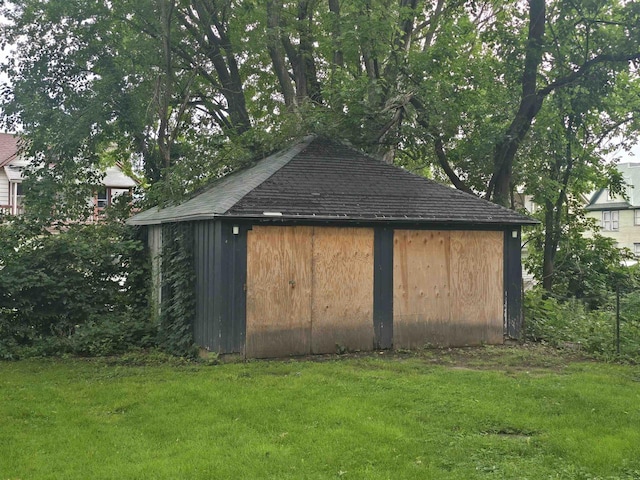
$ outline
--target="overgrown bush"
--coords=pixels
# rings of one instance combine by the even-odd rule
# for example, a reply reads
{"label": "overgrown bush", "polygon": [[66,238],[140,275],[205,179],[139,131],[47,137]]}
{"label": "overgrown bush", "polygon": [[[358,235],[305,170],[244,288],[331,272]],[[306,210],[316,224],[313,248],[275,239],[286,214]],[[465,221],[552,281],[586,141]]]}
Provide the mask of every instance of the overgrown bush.
{"label": "overgrown bush", "polygon": [[48,355],[64,353],[93,354],[105,354],[117,352],[131,345],[150,345],[156,327],[149,324],[148,294],[147,290],[148,268],[143,253],[143,245],[132,230],[117,222],[95,225],[73,225],[54,233],[23,220],[17,219],[11,223],[0,224],[0,358],[13,358],[23,355]]}
{"label": "overgrown bush", "polygon": [[[542,341],[558,347],[566,346],[579,347],[583,352],[607,359],[616,357],[616,326],[615,297],[610,296],[606,304],[599,310],[590,310],[583,301],[575,299],[558,300],[545,294],[541,289],[535,289],[526,293],[524,305],[525,309],[525,338],[532,341]],[[635,361],[640,361],[640,300],[640,292],[632,292],[622,296],[620,306],[620,354],[622,358]]]}
{"label": "overgrown bush", "polygon": [[[597,227],[584,225],[576,218],[572,218],[563,236],[555,255],[552,292],[555,297],[564,299],[573,298],[579,299],[591,309],[603,308],[609,301],[617,286],[629,289],[638,281],[639,272],[637,268],[628,268],[623,265],[634,258],[629,249],[619,249],[614,239],[598,234]],[[543,285],[544,230],[541,228],[529,233],[528,246],[528,255],[523,262],[528,271],[532,273],[539,283]],[[584,235],[589,228],[596,228],[589,236]]]}
{"label": "overgrown bush", "polygon": [[133,348],[151,348],[156,346],[158,333],[157,326],[147,320],[116,315],[98,319],[93,319],[77,327],[73,335],[69,338],[68,345],[69,352],[76,355],[91,356],[103,356],[123,353]]}

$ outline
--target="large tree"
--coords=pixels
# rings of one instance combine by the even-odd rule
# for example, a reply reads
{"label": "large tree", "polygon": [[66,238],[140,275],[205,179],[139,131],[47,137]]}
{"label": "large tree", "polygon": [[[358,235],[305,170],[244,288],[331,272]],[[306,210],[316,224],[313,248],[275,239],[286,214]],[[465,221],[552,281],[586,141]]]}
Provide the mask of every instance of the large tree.
{"label": "large tree", "polygon": [[278,140],[312,130],[343,136],[389,160],[411,165],[431,163],[435,171],[457,187],[507,205],[528,159],[520,153],[549,98],[580,85],[614,81],[622,75],[638,75],[632,64],[640,59],[640,6],[623,0],[502,0],[436,0],[281,1],[183,0],[48,0],[3,1],[3,13],[10,23],[2,29],[2,38],[15,46],[15,55],[4,68],[13,83],[2,104],[6,123],[23,128],[33,154],[98,161],[106,157],[141,159],[149,183],[166,182],[178,195],[234,165],[233,159],[248,157],[277,146]]}

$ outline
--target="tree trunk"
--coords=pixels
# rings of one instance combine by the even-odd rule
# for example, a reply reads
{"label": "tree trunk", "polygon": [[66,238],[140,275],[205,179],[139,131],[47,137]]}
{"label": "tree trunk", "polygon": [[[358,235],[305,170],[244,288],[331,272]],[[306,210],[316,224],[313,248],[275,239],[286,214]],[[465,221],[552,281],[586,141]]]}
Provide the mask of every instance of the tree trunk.
{"label": "tree trunk", "polygon": [[243,83],[228,32],[227,18],[219,18],[220,12],[208,2],[201,0],[192,0],[186,14],[181,15],[182,26],[190,33],[211,62],[218,78],[219,84],[214,85],[225,98],[227,105],[227,113],[232,129],[231,134],[242,134],[251,129],[251,121],[247,110]]}
{"label": "tree trunk", "polygon": [[529,0],[529,27],[522,84],[522,92],[519,108],[512,122],[501,140],[497,143],[494,153],[494,171],[488,187],[486,196],[501,205],[508,206],[511,186],[511,181],[514,159],[520,144],[528,132],[535,117],[541,109],[544,97],[536,91],[538,69],[542,61],[543,51],[543,38],[545,30],[545,0]]}
{"label": "tree trunk", "polygon": [[557,239],[555,228],[556,223],[554,213],[554,206],[553,202],[547,200],[545,203],[545,230],[543,256],[543,287],[546,292],[551,292],[553,285],[554,265],[557,248]]}
{"label": "tree trunk", "polygon": [[334,46],[333,61],[333,65],[341,67],[344,65],[344,57],[342,49],[341,31],[340,4],[339,0],[329,0],[329,9],[334,15],[332,30],[331,28]]}
{"label": "tree trunk", "polygon": [[156,91],[159,122],[157,137],[158,147],[164,168],[168,168],[171,164],[170,119],[170,107],[172,99],[174,80],[172,58],[171,31],[173,12],[175,5],[174,1],[166,0],[160,0],[160,16],[162,40],[163,63],[162,65],[163,69],[157,80],[157,87]]}
{"label": "tree trunk", "polygon": [[267,46],[271,58],[274,71],[275,72],[287,107],[293,106],[295,102],[295,93],[286,64],[285,55],[283,51],[281,27],[281,20],[280,11],[282,7],[280,1],[268,0],[266,4],[267,18]]}

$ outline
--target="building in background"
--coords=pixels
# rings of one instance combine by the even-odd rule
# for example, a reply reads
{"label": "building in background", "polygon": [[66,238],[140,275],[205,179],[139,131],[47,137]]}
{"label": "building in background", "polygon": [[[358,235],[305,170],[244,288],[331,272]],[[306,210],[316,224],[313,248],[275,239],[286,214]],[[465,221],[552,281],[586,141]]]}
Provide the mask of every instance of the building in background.
{"label": "building in background", "polygon": [[[24,194],[22,186],[24,168],[28,166],[28,160],[20,156],[18,147],[19,137],[11,134],[0,133],[0,213],[11,215],[18,215],[24,213]],[[100,218],[104,210],[108,206],[119,196],[126,193],[130,193],[137,184],[135,180],[125,174],[119,164],[106,168],[101,188],[96,191],[93,198],[87,199],[93,210],[90,221],[95,221]]]}
{"label": "building in background", "polygon": [[623,195],[613,193],[606,187],[591,194],[585,208],[587,216],[594,219],[601,228],[600,234],[612,238],[616,241],[619,248],[628,248],[636,255],[640,255],[640,163],[621,163],[616,166],[627,185]]}

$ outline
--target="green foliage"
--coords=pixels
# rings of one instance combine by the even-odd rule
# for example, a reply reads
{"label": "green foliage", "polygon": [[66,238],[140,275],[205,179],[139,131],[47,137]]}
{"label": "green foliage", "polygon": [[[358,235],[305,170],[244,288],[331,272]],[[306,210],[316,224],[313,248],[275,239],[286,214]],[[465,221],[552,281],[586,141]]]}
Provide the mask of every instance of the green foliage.
{"label": "green foliage", "polygon": [[[626,260],[632,259],[633,255],[628,251],[617,248],[614,239],[600,235],[597,231],[588,232],[588,229],[595,229],[595,226],[582,216],[574,215],[569,217],[564,225],[560,242],[555,257],[555,268],[553,274],[553,290],[551,294],[561,299],[576,298],[583,301],[592,309],[604,306],[618,286],[628,288],[635,284],[638,274],[637,269],[622,266]],[[528,255],[523,264],[532,273],[539,283],[543,282],[544,231],[542,226],[529,233],[527,239]]]}
{"label": "green foliage", "polygon": [[135,237],[138,233],[117,223],[90,225],[74,224],[54,233],[22,218],[17,218],[13,222],[0,225],[0,356],[9,357],[24,354],[48,354],[70,352],[82,354],[113,353],[139,341],[146,344],[151,327],[145,325],[149,315],[147,288],[148,268],[141,241]]}
{"label": "green foliage", "polygon": [[193,235],[192,224],[188,222],[167,225],[163,227],[162,278],[162,300],[159,331],[159,345],[168,352],[180,356],[195,356],[197,352],[193,339],[193,326],[195,307],[195,278],[193,260]]}
{"label": "green foliage", "polygon": [[[391,2],[387,0],[343,2],[222,2],[158,0],[71,2],[64,0],[15,0],[0,4],[3,17],[2,42],[13,45],[12,56],[1,67],[12,82],[1,99],[5,128],[21,126],[29,153],[57,166],[73,186],[75,163],[94,166],[110,158],[139,163],[149,185],[157,184],[150,200],[155,204],[178,199],[248,158],[257,158],[274,146],[273,137],[317,131],[345,138],[389,159],[397,152],[399,163],[421,172],[427,166],[448,165],[468,189],[483,194],[502,166],[514,187],[530,177],[559,146],[554,140],[562,120],[575,115],[584,124],[575,135],[589,133],[592,146],[606,130],[627,140],[638,127],[638,79],[628,59],[638,59],[638,9],[634,2],[584,0],[532,2],[547,9],[540,39],[530,42],[529,11],[522,2]],[[565,89],[570,92],[564,102],[546,101]],[[527,145],[526,135],[530,128],[536,129],[533,145]],[[507,160],[503,166],[499,150],[505,144]],[[537,61],[525,69],[526,58]],[[545,147],[544,155],[534,147],[539,144]],[[438,169],[435,178],[448,178]],[[527,95],[523,99],[523,82],[527,83]]]}
{"label": "green foliage", "polygon": [[157,326],[151,323],[148,319],[132,318],[126,315],[111,315],[87,322],[77,327],[72,336],[65,342],[69,353],[82,356],[100,356],[121,354],[135,348],[150,348],[157,345]]}
{"label": "green foliage", "polygon": [[[584,352],[601,358],[610,359],[618,358],[616,350],[616,330],[615,297],[610,297],[607,305],[598,310],[591,310],[581,301],[576,299],[560,300],[550,297],[541,289],[537,288],[526,293],[525,298],[525,335],[528,340],[545,342],[557,347],[578,348]],[[622,358],[636,363],[640,362],[640,312],[637,308],[640,304],[640,294],[636,291],[624,295],[621,300],[620,349]]]}

